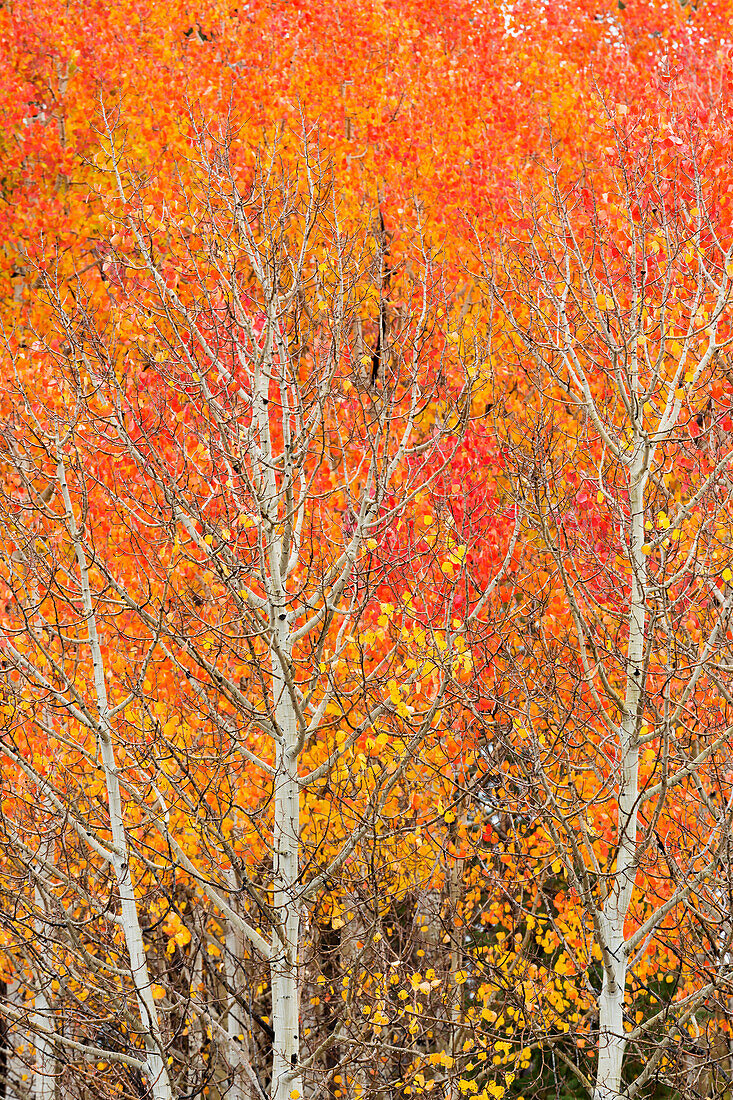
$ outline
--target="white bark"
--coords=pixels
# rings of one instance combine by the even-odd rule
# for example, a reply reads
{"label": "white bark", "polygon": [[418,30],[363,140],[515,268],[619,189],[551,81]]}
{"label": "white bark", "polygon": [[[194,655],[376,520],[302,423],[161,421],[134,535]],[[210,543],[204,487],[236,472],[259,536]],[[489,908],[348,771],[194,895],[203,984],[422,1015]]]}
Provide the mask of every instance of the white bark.
{"label": "white bark", "polygon": [[603,982],[599,1002],[599,1046],[594,1100],[615,1100],[620,1095],[622,1072],[627,1042],[623,1017],[628,957],[628,950],[624,935],[624,925],[633,893],[637,869],[638,781],[639,752],[637,734],[644,666],[646,611],[646,557],[642,550],[644,542],[644,498],[648,469],[646,452],[642,441],[637,442],[639,457],[630,468],[630,557],[632,570],[625,700],[623,717],[619,730],[619,775],[616,876],[598,922],[603,956]]}
{"label": "white bark", "polygon": [[[287,540],[283,545],[279,522],[279,506],[291,504],[292,487],[287,426],[287,402],[283,411],[284,485],[279,488],[274,477],[268,407],[270,363],[266,357],[258,382],[255,406],[259,429],[259,443],[264,459],[257,471],[260,488],[260,510],[264,522],[262,532],[267,570],[271,640],[270,650],[273,706],[276,731],[276,757],[274,783],[273,855],[273,891],[274,913],[270,961],[273,1039],[271,1100],[287,1100],[292,1092],[301,1093],[299,1062],[300,1058],[298,957],[300,910],[298,891],[300,837],[299,804],[300,788],[298,772],[300,734],[293,693],[291,611],[284,581],[289,569],[292,547]],[[270,344],[264,351],[267,358],[273,353]],[[274,316],[271,321],[274,328],[279,321]]]}
{"label": "white bark", "polygon": [[53,1040],[43,1033],[55,1027],[50,1003],[42,987],[36,992],[34,1010],[31,1021],[36,1052],[36,1064],[34,1076],[34,1100],[55,1100],[56,1088],[56,1062]]}
{"label": "white bark", "polygon": [[[229,1039],[228,1059],[233,1078],[227,1092],[227,1100],[244,1100],[251,1095],[251,1084],[246,1076],[243,1064],[246,1059],[243,1047],[245,1028],[241,1015],[241,1011],[234,998],[241,981],[242,970],[238,964],[242,954],[242,943],[239,931],[232,921],[227,921],[226,925],[224,966],[227,982],[227,994],[229,1001],[226,1029]],[[237,886],[234,875],[229,874],[233,889]]]}
{"label": "white bark", "polygon": [[[271,1094],[272,1100],[286,1100],[293,1091],[301,1092],[299,1064],[300,1055],[298,976],[298,943],[300,923],[300,904],[298,896],[299,850],[299,802],[297,726],[292,704],[287,689],[273,667],[273,680],[280,688],[280,695],[276,702],[276,713],[282,743],[278,745],[275,784],[273,879],[276,926],[273,931],[271,968],[273,1027],[273,1072]],[[273,654],[273,666],[278,659]]]}
{"label": "white bark", "polygon": [[[47,1031],[55,1031],[55,1023],[52,1008],[46,992],[48,977],[41,970],[36,977],[37,986],[34,999],[35,1003],[32,1022],[36,1052],[36,1067],[34,1075],[34,1092],[35,1100],[54,1100],[56,1091],[56,1059],[53,1039],[48,1036]],[[35,921],[39,944],[47,943],[47,925],[42,916]],[[41,889],[37,886],[35,892],[35,898],[39,913],[44,914],[46,907],[46,900]],[[43,862],[49,862],[51,855],[52,841],[47,838],[41,846]]]}
{"label": "white bark", "polygon": [[75,551],[79,573],[83,604],[93,665],[94,685],[98,710],[98,740],[105,774],[112,841],[112,861],[120,898],[120,922],[128,953],[130,972],[139,1008],[141,1029],[146,1049],[149,1084],[154,1100],[174,1100],[164,1057],[162,1037],[148,969],[130,866],[130,854],[125,827],[121,791],[115,756],[103,658],[90,587],[88,565],[81,536],[77,526],[67,481],[63,457],[60,451],[57,457],[57,476],[64,503],[66,526]]}

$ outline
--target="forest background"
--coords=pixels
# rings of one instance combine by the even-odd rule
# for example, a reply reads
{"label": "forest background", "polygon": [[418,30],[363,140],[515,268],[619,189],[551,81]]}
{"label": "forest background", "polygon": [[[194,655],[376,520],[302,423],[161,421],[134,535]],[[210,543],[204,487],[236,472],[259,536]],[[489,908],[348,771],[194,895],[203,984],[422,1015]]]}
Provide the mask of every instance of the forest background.
{"label": "forest background", "polygon": [[0,393],[0,1096],[19,1100],[100,1097],[360,1100],[424,1095],[512,1100],[729,1095],[733,1075],[732,668],[732,287],[731,8],[726,2],[426,3],[67,3],[7,1],[0,6],[0,268],[2,389]]}

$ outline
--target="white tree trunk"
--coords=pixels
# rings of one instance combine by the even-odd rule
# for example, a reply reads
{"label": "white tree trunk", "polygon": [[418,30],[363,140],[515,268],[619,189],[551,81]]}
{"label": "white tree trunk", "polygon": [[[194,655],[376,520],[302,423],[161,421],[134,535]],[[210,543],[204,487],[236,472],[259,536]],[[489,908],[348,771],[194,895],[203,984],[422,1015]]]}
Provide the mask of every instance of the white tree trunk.
{"label": "white tree trunk", "polygon": [[300,903],[297,897],[299,866],[299,788],[298,775],[299,735],[294,704],[284,677],[281,661],[290,657],[291,646],[288,614],[285,606],[272,608],[277,618],[274,627],[278,647],[272,654],[273,689],[276,716],[280,739],[277,749],[275,785],[273,872],[275,913],[278,924],[273,931],[271,969],[272,1002],[274,1041],[271,1100],[286,1100],[295,1092],[301,1095],[298,969],[298,945],[300,922]]}
{"label": "white tree trunk", "polygon": [[[233,993],[241,979],[241,969],[238,964],[242,951],[242,939],[232,921],[227,921],[226,930],[225,972],[227,980],[227,995],[229,999],[229,1010],[227,1014],[227,1033],[229,1037],[229,1047],[228,1060],[234,1078],[227,1092],[227,1100],[246,1100],[250,1095],[252,1090],[242,1065],[245,1057],[240,1036],[244,1036],[245,1028],[241,1016],[241,1011],[233,999]],[[236,889],[234,874],[230,873],[231,886]]]}
{"label": "white tree trunk", "polygon": [[[34,1077],[34,1092],[35,1100],[54,1100],[56,1089],[56,1060],[53,1040],[43,1034],[43,1030],[54,1030],[54,1019],[51,1005],[45,992],[45,976],[42,971],[37,974],[38,987],[34,999],[33,1025],[39,1025],[35,1040],[36,1058],[36,1067]],[[36,921],[39,945],[48,941],[46,923],[41,916]],[[41,846],[41,854],[43,862],[49,861],[52,854],[53,842],[47,839]],[[35,899],[40,914],[46,911],[46,901],[40,888],[36,886]]]}
{"label": "white tree trunk", "polygon": [[604,937],[608,954],[608,961],[603,969],[603,980],[599,1003],[599,1045],[594,1100],[617,1100],[621,1092],[621,1082],[626,1043],[624,1031],[623,1012],[627,962],[623,935],[618,935],[614,920],[608,922]]}
{"label": "white tree trunk", "polygon": [[640,442],[637,446],[640,457],[632,465],[630,471],[630,528],[631,596],[624,713],[619,729],[619,749],[618,844],[615,878],[602,914],[600,926],[603,969],[603,981],[599,1004],[599,1048],[594,1100],[617,1100],[621,1092],[623,1063],[627,1044],[623,1017],[627,968],[627,947],[624,937],[624,924],[632,897],[637,869],[638,779],[639,755],[637,733],[639,712],[642,696],[646,617],[646,558],[642,549],[644,542],[644,494],[648,472],[648,459]]}
{"label": "white tree trunk", "polygon": [[[34,1080],[34,1094],[35,1100],[55,1100],[56,1086],[55,1074],[56,1070],[56,1064],[53,1040],[36,1031],[34,1041],[36,1053]],[[36,991],[32,1025],[46,1029],[53,1028],[54,1023],[50,1004],[43,990]]]}
{"label": "white tree trunk", "polygon": [[152,991],[130,867],[130,854],[124,822],[121,792],[114,751],[103,659],[90,587],[88,564],[75,518],[67,482],[63,458],[59,454],[57,474],[65,506],[67,528],[75,550],[79,571],[83,605],[93,665],[94,681],[99,718],[98,737],[106,782],[113,851],[112,861],[118,888],[121,909],[119,919],[127,947],[131,977],[136,994],[146,1049],[149,1083],[154,1100],[174,1100],[163,1054],[163,1045],[155,1002]]}

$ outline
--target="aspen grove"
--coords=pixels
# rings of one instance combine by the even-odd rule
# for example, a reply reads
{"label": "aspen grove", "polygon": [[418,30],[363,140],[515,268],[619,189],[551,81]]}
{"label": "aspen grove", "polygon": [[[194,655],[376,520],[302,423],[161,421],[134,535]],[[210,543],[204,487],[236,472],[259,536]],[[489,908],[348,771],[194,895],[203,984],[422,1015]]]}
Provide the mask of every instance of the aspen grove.
{"label": "aspen grove", "polygon": [[664,1100],[728,1096],[733,1078],[733,483],[733,166],[731,162],[733,11],[727,0],[480,3],[358,0],[325,8],[288,3],[9,0],[0,7],[0,371],[0,1097],[10,1100],[195,1100],[464,1100]]}

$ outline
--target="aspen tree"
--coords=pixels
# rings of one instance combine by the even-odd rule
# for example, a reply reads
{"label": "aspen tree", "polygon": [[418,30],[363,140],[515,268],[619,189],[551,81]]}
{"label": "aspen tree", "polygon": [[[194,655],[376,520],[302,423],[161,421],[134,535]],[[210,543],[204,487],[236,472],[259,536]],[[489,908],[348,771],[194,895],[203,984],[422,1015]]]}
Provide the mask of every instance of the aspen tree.
{"label": "aspen tree", "polygon": [[[730,919],[728,893],[733,793],[730,783],[730,627],[733,593],[729,564],[732,442],[729,407],[733,245],[715,193],[692,154],[644,144],[617,130],[614,156],[581,183],[569,185],[557,165],[546,172],[547,198],[527,198],[521,213],[524,228],[494,267],[493,288],[504,326],[502,353],[526,379],[523,414],[504,424],[513,490],[522,504],[526,581],[519,583],[517,627],[507,641],[493,712],[510,720],[506,743],[541,875],[564,881],[555,912],[540,889],[539,912],[558,939],[567,971],[589,976],[574,1008],[577,1032],[558,1019],[558,1035],[570,1030],[565,1062],[597,1100],[637,1096],[653,1078],[670,1083],[702,1039],[699,1019],[715,1019],[730,992]],[[560,1049],[550,1027],[536,1042]],[[601,968],[598,986],[588,974],[594,964]],[[588,1040],[598,1060],[588,1063]]]}
{"label": "aspen tree", "polygon": [[[386,277],[385,214],[341,204],[331,171],[307,140],[286,135],[243,160],[227,134],[200,133],[185,186],[164,196],[124,158],[124,144],[110,124],[106,137],[113,190],[104,196],[110,222],[105,286],[95,272],[45,269],[23,341],[48,367],[48,390],[39,394],[19,342],[8,339],[6,352],[16,367],[16,413],[3,427],[7,484],[2,511],[6,610],[2,642],[8,698],[3,744],[10,766],[40,789],[60,824],[55,854],[24,853],[31,875],[45,882],[64,975],[48,1012],[60,1020],[52,1039],[67,1060],[86,1055],[105,1071],[167,1100],[183,1085],[288,1100],[314,1092],[331,1046],[352,1053],[363,1040],[352,1002],[322,1034],[301,1035],[302,952],[319,919],[337,925],[341,902],[375,854],[400,882],[397,804],[414,781],[418,748],[435,732],[452,678],[451,620],[438,604],[417,614],[411,593],[394,588],[388,549],[400,554],[416,504],[451,462],[471,406],[471,385],[456,349],[436,325],[446,301],[439,265],[423,238],[418,216],[400,268]],[[6,802],[7,838],[14,827],[12,798]],[[38,595],[29,606],[27,572]],[[21,935],[10,914],[5,934]]]}

